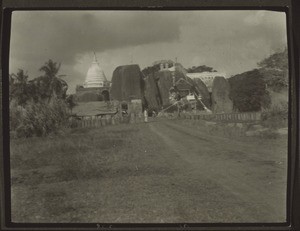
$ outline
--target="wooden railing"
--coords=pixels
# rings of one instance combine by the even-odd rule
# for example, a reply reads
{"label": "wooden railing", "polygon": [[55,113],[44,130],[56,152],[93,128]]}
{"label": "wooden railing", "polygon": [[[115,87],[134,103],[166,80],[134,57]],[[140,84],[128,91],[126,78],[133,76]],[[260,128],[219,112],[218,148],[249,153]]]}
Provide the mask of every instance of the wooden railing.
{"label": "wooden railing", "polygon": [[184,118],[189,119],[199,120],[199,119],[215,121],[234,122],[240,122],[257,121],[261,120],[261,112],[247,112],[243,113],[229,113],[209,114],[194,114],[196,115],[190,114],[186,114],[180,115]]}

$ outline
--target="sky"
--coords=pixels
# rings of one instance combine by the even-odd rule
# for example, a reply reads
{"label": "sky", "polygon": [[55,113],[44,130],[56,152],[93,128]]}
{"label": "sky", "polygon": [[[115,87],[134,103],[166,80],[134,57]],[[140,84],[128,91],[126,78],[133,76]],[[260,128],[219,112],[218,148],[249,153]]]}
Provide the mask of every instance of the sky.
{"label": "sky", "polygon": [[76,85],[82,85],[85,80],[86,74],[93,60],[93,52],[96,53],[98,61],[108,80],[111,80],[112,74],[116,67],[121,65],[138,64],[141,69],[151,65],[154,61],[165,59],[176,60],[186,68],[202,65],[210,66],[229,77],[256,68],[258,62],[275,52],[282,51],[287,45],[286,16],[283,12],[257,10],[247,11],[200,11],[15,11],[12,15],[9,73],[15,73],[20,69],[25,70],[31,79],[43,75],[38,69],[49,59],[62,64],[59,74],[64,75],[63,79],[68,83],[69,87],[68,93],[74,93]]}

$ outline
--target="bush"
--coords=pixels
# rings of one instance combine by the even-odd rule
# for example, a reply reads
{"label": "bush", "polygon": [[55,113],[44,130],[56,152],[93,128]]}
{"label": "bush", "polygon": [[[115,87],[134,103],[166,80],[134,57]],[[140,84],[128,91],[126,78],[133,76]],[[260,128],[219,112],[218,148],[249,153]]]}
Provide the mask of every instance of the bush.
{"label": "bush", "polygon": [[271,102],[270,96],[268,92],[264,81],[264,77],[256,68],[255,70],[250,71],[239,74],[229,78],[230,89],[230,98],[232,99],[233,103],[234,110],[241,112],[247,112],[258,111],[263,108],[267,108],[270,106]]}
{"label": "bush", "polygon": [[11,102],[10,109],[10,131],[14,133],[16,137],[44,136],[52,132],[56,132],[62,128],[67,126],[67,119],[68,117],[66,104],[62,100],[56,99],[49,103],[28,103],[24,106],[19,106]]}
{"label": "bush", "polygon": [[288,103],[286,102],[287,103],[282,103],[275,105],[272,106],[268,109],[264,109],[261,116],[263,125],[270,128],[275,129],[282,127],[286,127],[288,122]]}

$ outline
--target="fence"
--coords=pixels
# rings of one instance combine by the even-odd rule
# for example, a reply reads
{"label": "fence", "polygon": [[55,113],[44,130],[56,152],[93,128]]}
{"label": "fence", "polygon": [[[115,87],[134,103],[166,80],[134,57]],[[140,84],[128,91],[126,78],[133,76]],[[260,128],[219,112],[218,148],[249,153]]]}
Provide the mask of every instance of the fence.
{"label": "fence", "polygon": [[184,114],[181,116],[186,119],[190,119],[199,120],[199,119],[216,121],[229,122],[244,122],[257,121],[261,120],[261,112],[247,112],[243,113],[232,113],[212,114],[206,114],[196,115],[188,114],[190,115]]}
{"label": "fence", "polygon": [[[132,113],[125,116],[120,116],[119,114],[115,115],[95,116],[74,116],[69,118],[70,127],[75,128],[85,128],[100,127],[110,125],[122,124],[131,123],[140,123],[144,121],[144,118],[142,114],[136,114]],[[247,112],[245,113],[233,113],[211,114],[181,114],[180,117],[185,119],[202,120],[218,121],[227,122],[248,122],[257,121],[261,120],[261,112]]]}
{"label": "fence", "polygon": [[110,125],[120,124],[131,123],[137,123],[145,121],[141,115],[130,114],[126,116],[115,115],[95,116],[73,116],[69,118],[69,124],[71,128],[85,128],[100,127]]}

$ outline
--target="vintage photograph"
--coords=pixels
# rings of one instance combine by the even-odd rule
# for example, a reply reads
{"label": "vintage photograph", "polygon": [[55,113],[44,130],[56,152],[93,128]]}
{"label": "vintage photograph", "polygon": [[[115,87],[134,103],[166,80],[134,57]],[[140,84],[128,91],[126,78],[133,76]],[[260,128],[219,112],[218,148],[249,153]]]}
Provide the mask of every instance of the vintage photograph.
{"label": "vintage photograph", "polygon": [[11,221],[15,223],[282,223],[287,221],[288,133],[289,71],[286,17],[285,12],[259,10],[119,11],[16,11],[12,12],[9,65],[9,115],[10,137],[11,209]]}

